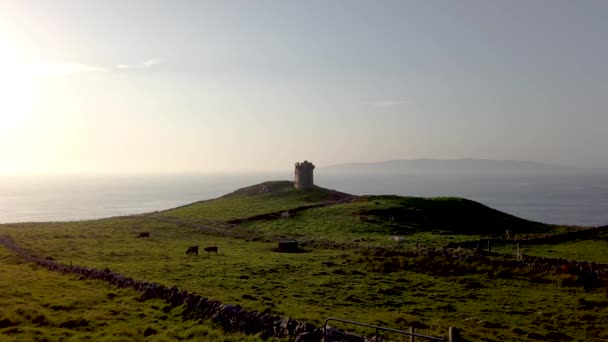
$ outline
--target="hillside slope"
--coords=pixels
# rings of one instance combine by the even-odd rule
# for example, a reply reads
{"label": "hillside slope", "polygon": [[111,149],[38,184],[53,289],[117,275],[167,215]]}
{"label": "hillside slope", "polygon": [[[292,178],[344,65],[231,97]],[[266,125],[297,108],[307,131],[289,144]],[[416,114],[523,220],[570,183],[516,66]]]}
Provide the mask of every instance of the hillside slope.
{"label": "hillside slope", "polygon": [[376,196],[368,200],[384,205],[369,205],[361,209],[361,213],[370,216],[375,220],[386,221],[392,219],[397,226],[408,226],[423,227],[427,230],[439,230],[457,234],[484,235],[503,235],[508,229],[513,234],[528,234],[547,231],[552,226],[527,220],[496,210],[474,201],[462,198],[454,197],[423,198],[417,197],[383,196]]}
{"label": "hillside slope", "polygon": [[263,214],[290,210],[298,207],[323,203],[340,201],[354,197],[352,195],[319,187],[306,190],[295,189],[293,181],[270,181],[240,189],[219,198],[195,203],[161,212],[155,215],[178,218],[192,222],[205,221],[229,221],[237,219],[241,219]]}
{"label": "hillside slope", "polygon": [[306,240],[352,241],[361,240],[388,241],[391,236],[400,235],[407,241],[417,241],[438,244],[456,241],[465,241],[484,236],[504,236],[509,229],[511,236],[557,233],[569,229],[526,220],[504,213],[473,201],[460,198],[429,198],[390,196],[361,196],[349,202],[299,211],[288,219],[274,220],[261,220],[246,224],[247,228],[272,235],[290,237]]}

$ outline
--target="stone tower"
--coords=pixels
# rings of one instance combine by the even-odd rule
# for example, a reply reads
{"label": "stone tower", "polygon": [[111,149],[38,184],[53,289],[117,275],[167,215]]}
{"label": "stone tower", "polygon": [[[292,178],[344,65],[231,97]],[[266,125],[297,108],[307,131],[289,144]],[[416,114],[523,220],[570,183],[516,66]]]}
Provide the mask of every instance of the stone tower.
{"label": "stone tower", "polygon": [[294,184],[296,189],[308,189],[313,188],[314,185],[313,180],[313,171],[315,167],[313,164],[307,161],[300,163],[295,163],[295,180]]}

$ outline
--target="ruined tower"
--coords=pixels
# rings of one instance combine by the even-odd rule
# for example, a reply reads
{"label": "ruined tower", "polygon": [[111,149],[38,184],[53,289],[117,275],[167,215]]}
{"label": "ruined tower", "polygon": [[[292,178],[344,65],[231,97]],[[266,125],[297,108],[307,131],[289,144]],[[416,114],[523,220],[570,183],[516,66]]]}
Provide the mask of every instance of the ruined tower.
{"label": "ruined tower", "polygon": [[313,171],[315,167],[313,164],[307,161],[300,163],[295,163],[295,180],[294,184],[296,189],[309,189],[314,186],[313,181]]}

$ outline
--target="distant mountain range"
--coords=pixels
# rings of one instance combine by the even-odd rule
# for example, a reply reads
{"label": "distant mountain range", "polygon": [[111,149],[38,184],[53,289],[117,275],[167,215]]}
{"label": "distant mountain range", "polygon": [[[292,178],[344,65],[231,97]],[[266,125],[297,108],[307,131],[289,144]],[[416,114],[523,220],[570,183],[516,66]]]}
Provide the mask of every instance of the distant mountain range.
{"label": "distant mountain range", "polygon": [[335,172],[352,172],[397,173],[480,173],[485,174],[492,173],[507,174],[516,173],[555,173],[585,171],[590,169],[561,165],[556,165],[538,162],[511,160],[462,159],[445,160],[437,159],[415,159],[411,160],[392,160],[383,162],[363,163],[348,163],[318,168],[324,171]]}

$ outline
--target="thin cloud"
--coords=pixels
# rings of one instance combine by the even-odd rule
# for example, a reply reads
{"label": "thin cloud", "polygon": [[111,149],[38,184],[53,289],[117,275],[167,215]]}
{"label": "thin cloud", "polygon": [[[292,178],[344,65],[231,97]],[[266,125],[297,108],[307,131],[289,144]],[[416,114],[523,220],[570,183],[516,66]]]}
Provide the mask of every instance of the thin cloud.
{"label": "thin cloud", "polygon": [[151,58],[149,59],[144,61],[140,63],[131,65],[127,64],[118,64],[114,67],[117,69],[125,70],[126,69],[148,69],[156,66],[162,63],[162,60],[158,58]]}
{"label": "thin cloud", "polygon": [[408,100],[396,99],[385,99],[383,100],[379,100],[364,102],[364,104],[376,107],[385,108],[390,108],[410,103],[410,101]]}
{"label": "thin cloud", "polygon": [[62,77],[75,74],[90,73],[103,73],[115,70],[129,70],[127,69],[137,70],[150,69],[162,63],[162,60],[158,58],[151,58],[135,65],[122,64],[117,64],[113,67],[100,65],[77,63],[40,60],[32,60],[20,63],[8,63],[0,64],[0,73],[9,73],[29,77]]}
{"label": "thin cloud", "polygon": [[157,58],[152,58],[143,62],[141,65],[144,68],[150,68],[161,63],[163,61]]}

